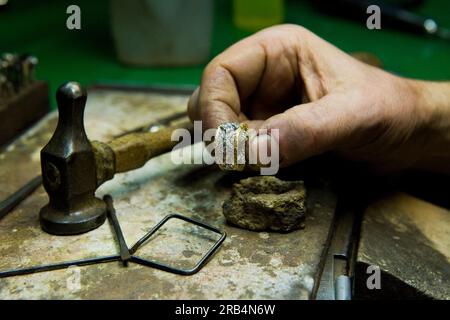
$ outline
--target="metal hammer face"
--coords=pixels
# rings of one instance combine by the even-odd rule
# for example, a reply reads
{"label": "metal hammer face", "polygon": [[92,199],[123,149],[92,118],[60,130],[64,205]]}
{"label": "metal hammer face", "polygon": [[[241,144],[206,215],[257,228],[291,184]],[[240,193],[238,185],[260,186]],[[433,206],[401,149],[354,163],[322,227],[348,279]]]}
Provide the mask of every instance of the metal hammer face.
{"label": "metal hammer face", "polygon": [[42,208],[40,212],[40,222],[43,230],[52,234],[63,235],[78,234],[94,229],[103,224],[106,218],[106,204],[94,195],[97,185],[96,170],[96,163],[93,148],[87,137],[83,124],[84,112],[87,95],[85,91],[78,83],[68,82],[60,87],[56,93],[59,115],[57,127],[50,141],[41,151],[41,162],[43,185],[49,196],[49,204]]}

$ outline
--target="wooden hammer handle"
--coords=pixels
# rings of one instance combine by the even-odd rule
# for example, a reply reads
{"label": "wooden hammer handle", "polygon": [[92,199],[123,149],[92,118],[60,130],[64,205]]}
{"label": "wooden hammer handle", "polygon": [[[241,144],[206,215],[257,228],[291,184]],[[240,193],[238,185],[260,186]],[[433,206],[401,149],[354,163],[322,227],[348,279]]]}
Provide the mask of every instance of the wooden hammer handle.
{"label": "wooden hammer handle", "polygon": [[114,153],[115,159],[115,172],[117,173],[124,172],[141,167],[149,160],[154,157],[170,151],[179,141],[172,141],[171,137],[174,130],[183,128],[192,131],[192,123],[188,120],[187,120],[179,124],[159,129],[157,132],[131,133],[113,140],[108,144]]}
{"label": "wooden hammer handle", "polygon": [[142,167],[149,160],[154,157],[170,151],[179,141],[172,141],[171,137],[174,130],[183,128],[193,132],[193,125],[188,119],[178,124],[162,128],[156,132],[134,133],[127,134],[115,139],[108,143],[96,141],[91,141],[95,159],[97,187],[103,183],[113,178],[116,173],[124,172],[136,169]]}

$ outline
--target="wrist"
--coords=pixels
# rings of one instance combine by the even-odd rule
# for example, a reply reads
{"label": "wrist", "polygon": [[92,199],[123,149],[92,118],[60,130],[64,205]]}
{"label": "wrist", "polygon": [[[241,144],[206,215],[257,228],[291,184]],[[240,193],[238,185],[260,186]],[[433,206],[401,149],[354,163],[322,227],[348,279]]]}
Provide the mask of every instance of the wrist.
{"label": "wrist", "polygon": [[450,111],[450,82],[439,82],[429,81],[411,80],[413,86],[416,90],[418,97],[418,106],[428,113],[430,117],[430,121],[440,121],[444,119],[449,121]]}
{"label": "wrist", "polygon": [[421,158],[417,165],[418,169],[422,169],[450,173],[450,82],[441,82],[412,80],[408,80],[416,97],[416,108],[417,114],[422,121],[417,121],[423,125],[418,128],[424,138]]}

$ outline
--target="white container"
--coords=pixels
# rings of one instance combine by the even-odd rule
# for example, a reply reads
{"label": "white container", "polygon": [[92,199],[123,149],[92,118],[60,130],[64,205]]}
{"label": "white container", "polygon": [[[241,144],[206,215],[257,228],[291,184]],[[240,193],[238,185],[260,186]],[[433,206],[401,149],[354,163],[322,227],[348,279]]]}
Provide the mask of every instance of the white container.
{"label": "white container", "polygon": [[119,60],[127,64],[145,66],[174,66],[199,64],[207,61],[209,57],[213,19],[213,0],[111,0],[111,17],[112,31]]}

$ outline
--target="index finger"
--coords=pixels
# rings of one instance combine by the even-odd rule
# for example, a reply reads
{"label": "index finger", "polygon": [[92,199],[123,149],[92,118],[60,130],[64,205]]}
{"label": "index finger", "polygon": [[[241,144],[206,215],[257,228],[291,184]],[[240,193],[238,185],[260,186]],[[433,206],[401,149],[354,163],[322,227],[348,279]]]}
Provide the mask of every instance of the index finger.
{"label": "index finger", "polygon": [[203,73],[200,88],[195,99],[191,99],[190,104],[194,106],[190,108],[194,118],[199,118],[203,120],[205,129],[212,128],[216,128],[221,124],[225,122],[237,122],[242,119],[241,112],[241,102],[249,96],[255,91],[262,76],[265,68],[266,54],[263,44],[258,41],[258,36],[254,35],[239,42],[229,48],[219,55],[209,63]]}

